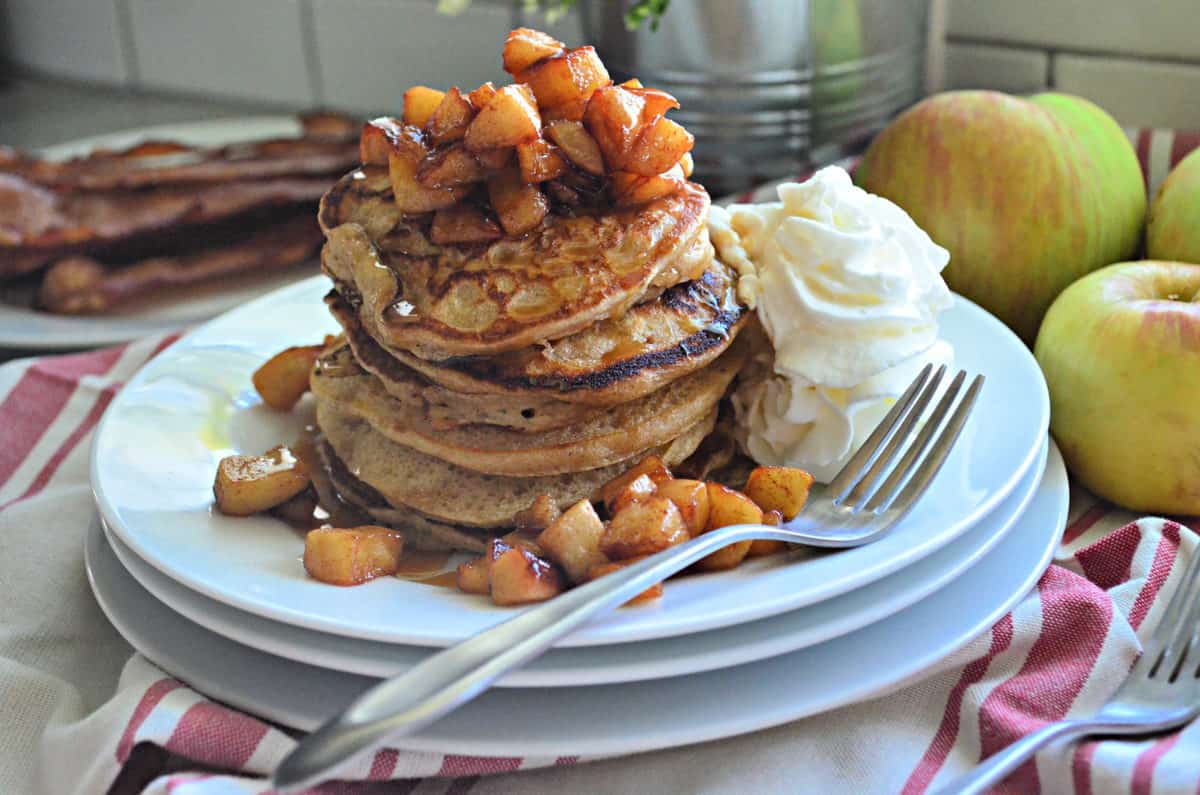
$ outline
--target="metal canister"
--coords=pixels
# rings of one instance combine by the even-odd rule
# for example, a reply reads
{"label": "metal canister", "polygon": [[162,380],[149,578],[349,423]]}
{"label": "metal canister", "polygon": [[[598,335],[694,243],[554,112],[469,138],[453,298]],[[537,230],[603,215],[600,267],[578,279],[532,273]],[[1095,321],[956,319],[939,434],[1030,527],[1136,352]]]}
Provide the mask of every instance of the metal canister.
{"label": "metal canister", "polygon": [[645,23],[636,31],[627,30],[623,19],[629,1],[588,0],[580,5],[585,40],[595,45],[616,80],[636,76],[644,83],[674,94],[683,106],[671,115],[696,136],[696,175],[715,195],[739,190],[770,179],[791,175],[838,157],[863,142],[898,111],[920,98],[923,92],[929,0],[672,0],[656,32]]}

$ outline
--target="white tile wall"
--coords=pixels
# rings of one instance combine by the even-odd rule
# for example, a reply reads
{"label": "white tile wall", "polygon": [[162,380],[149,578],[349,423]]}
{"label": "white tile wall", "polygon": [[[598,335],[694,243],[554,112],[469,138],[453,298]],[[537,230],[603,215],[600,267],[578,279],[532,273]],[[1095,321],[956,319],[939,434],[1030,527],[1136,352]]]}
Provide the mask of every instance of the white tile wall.
{"label": "white tile wall", "polygon": [[0,0],[0,58],[6,57],[22,66],[62,77],[109,83],[124,83],[129,77],[122,48],[117,6],[109,0]]}
{"label": "white tile wall", "polygon": [[[251,101],[266,106],[328,105],[361,112],[396,111],[402,91],[411,84],[474,86],[486,79],[501,79],[499,41],[515,20],[546,27],[545,17],[516,10],[522,0],[474,0],[464,15],[452,19],[435,13],[435,0],[0,0],[0,61],[58,76]],[[1196,70],[1200,70],[1200,0],[931,0],[947,31],[942,68],[945,88],[984,87],[1023,94],[1049,87],[1085,94],[1129,124],[1166,124],[1200,130],[1200,106]],[[571,44],[584,43],[577,14],[549,26],[551,32]]]}
{"label": "white tile wall", "polygon": [[944,87],[948,89],[968,89],[979,88],[996,90],[1019,94],[1032,93],[1046,88],[1048,83],[1049,56],[1045,51],[988,45],[948,43],[945,48]]}
{"label": "white tile wall", "polygon": [[952,37],[1038,45],[1051,49],[1066,49],[1186,58],[1200,60],[1200,4],[1195,0],[951,0],[948,12],[948,34]]}
{"label": "white tile wall", "polygon": [[254,99],[277,105],[308,105],[313,96],[301,19],[300,0],[128,0],[140,82],[147,87],[192,91],[211,95]]}
{"label": "white tile wall", "polygon": [[398,113],[402,92],[413,85],[474,87],[487,80],[505,81],[500,54],[505,36],[512,26],[513,16],[510,6],[476,1],[464,15],[451,17],[438,13],[430,0],[313,0],[313,17],[316,34],[316,55],[323,94],[321,104],[370,113]]}
{"label": "white tile wall", "polygon": [[1111,57],[1056,55],[1053,66],[1056,90],[1085,96],[1108,110],[1119,122],[1129,125],[1185,129],[1200,129],[1200,116],[1197,99],[1200,95],[1200,63],[1193,65],[1151,62]]}

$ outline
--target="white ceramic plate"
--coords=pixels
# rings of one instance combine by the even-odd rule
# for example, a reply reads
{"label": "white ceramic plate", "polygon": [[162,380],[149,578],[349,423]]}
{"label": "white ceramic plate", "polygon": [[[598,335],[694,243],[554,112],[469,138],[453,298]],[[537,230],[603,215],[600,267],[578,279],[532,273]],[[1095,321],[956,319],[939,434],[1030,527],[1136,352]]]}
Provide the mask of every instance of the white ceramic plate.
{"label": "white ceramic plate", "polygon": [[[311,275],[312,270],[294,269],[286,273],[224,281],[220,284],[190,288],[177,300],[159,300],[97,317],[72,317],[34,311],[26,306],[0,301],[0,346],[33,350],[49,350],[100,346],[125,342],[152,334],[170,332],[208,319],[280,287]],[[199,122],[156,126],[82,139],[45,148],[38,154],[56,160],[84,156],[96,148],[127,148],[148,139],[172,140],[199,146],[218,146],[234,142],[300,135],[300,125],[294,117],[263,117]]]}
{"label": "white ceramic plate", "polygon": [[[932,555],[874,583],[808,607],[722,629],[641,642],[579,648],[554,649],[497,683],[504,687],[557,687],[608,684],[678,676],[740,665],[820,643],[876,622],[913,604],[955,579],[999,544],[1024,513],[1042,480],[1048,448],[1044,447],[1038,461],[1011,496],[963,536]],[[432,653],[427,648],[342,637],[277,622],[224,605],[185,587],[145,563],[106,529],[106,537],[113,551],[136,583],[123,583],[121,587],[144,588],[142,599],[157,599],[186,618],[229,639],[270,654],[342,672],[379,677],[399,676]]]}
{"label": "white ceramic plate", "polygon": [[[100,511],[114,532],[143,559],[185,585],[225,604],[290,624],[353,637],[419,645],[450,645],[512,616],[515,610],[496,607],[472,596],[386,577],[355,588],[331,588],[307,577],[300,564],[301,542],[285,524],[269,517],[228,518],[213,510],[211,486],[219,459],[234,452],[258,452],[298,437],[305,419],[304,405],[288,415],[262,408],[250,383],[250,374],[266,358],[286,346],[317,340],[336,326],[320,300],[329,282],[318,276],[241,307],[189,334],[149,363],[118,394],[101,423],[93,446],[92,481]],[[943,333],[956,347],[960,367],[989,377],[974,414],[929,492],[891,533],[866,548],[753,562],[731,571],[673,580],[658,603],[619,611],[560,641],[560,646],[636,641],[700,631],[762,618],[834,597],[898,571],[957,538],[1004,499],[1034,463],[1048,429],[1048,398],[1042,375],[1028,349],[996,319],[963,298],[942,316]]]}
{"label": "white ceramic plate", "polygon": [[[946,587],[896,615],[834,640],[762,661],[716,671],[656,681],[555,690],[551,698],[544,690],[511,688],[492,690],[401,744],[406,749],[489,756],[617,755],[684,745],[759,730],[878,695],[915,678],[997,621],[1033,586],[1050,561],[1066,521],[1069,488],[1060,455],[1052,449],[1044,478],[1031,505],[1011,533],[990,553]],[[119,631],[149,659],[211,697],[285,725],[308,731],[338,711],[375,680],[285,660],[238,644],[183,619],[132,585],[97,525],[87,539],[88,576],[102,608]]]}

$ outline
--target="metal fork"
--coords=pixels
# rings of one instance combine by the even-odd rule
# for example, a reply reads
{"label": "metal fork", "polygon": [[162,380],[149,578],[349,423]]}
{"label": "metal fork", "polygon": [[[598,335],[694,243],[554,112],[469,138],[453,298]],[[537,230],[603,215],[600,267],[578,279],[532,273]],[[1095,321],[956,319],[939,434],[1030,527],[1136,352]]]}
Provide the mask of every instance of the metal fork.
{"label": "metal fork", "polygon": [[1056,722],[1028,735],[990,757],[968,774],[941,791],[939,795],[957,794],[972,795],[985,793],[1000,783],[1040,749],[1053,741],[1075,741],[1091,735],[1148,735],[1177,728],[1200,716],[1200,550],[1196,550],[1177,589],[1128,678],[1106,704],[1093,716]]}
{"label": "metal fork", "polygon": [[970,413],[984,379],[976,375],[957,404],[967,373],[959,371],[925,420],[920,422],[943,380],[945,366],[933,373],[927,364],[858,451],[828,486],[814,489],[802,514],[784,526],[738,525],[716,529],[556,597],[455,646],[435,654],[402,675],[380,683],[361,695],[343,712],[303,739],[275,770],[272,785],[277,790],[292,791],[318,783],[358,755],[398,737],[419,730],[485,691],[497,678],[534,658],[599,612],[620,605],[648,587],[721,548],[746,539],[772,539],[813,546],[841,548],[860,546],[881,537],[901,519],[921,496],[946,459]]}

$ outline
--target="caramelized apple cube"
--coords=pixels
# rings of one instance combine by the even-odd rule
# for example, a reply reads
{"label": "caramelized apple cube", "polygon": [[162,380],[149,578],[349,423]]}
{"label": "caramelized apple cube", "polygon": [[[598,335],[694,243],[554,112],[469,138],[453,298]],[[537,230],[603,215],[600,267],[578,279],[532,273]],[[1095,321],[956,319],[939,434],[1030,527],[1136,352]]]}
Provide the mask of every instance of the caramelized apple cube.
{"label": "caramelized apple cube", "polygon": [[234,455],[223,458],[218,465],[213,488],[217,507],[224,515],[247,516],[278,506],[303,491],[310,484],[310,476],[304,464],[288,447],[280,445],[259,456]]}
{"label": "caramelized apple cube", "polygon": [[622,171],[626,156],[643,128],[643,112],[646,100],[634,92],[619,86],[608,86],[597,90],[591,97],[584,115],[583,123],[599,145],[608,171]]}
{"label": "caramelized apple cube", "polygon": [[541,119],[533,95],[528,86],[517,84],[501,87],[472,121],[466,131],[465,144],[472,151],[513,146],[536,139],[540,135]]}
{"label": "caramelized apple cube", "polygon": [[567,171],[569,166],[559,149],[540,137],[530,142],[518,144],[516,148],[522,180],[527,183],[534,184],[557,178]]}
{"label": "caramelized apple cube", "polygon": [[[406,140],[412,137],[411,131],[406,131],[401,123],[390,117],[382,117],[367,122],[363,125],[360,137],[360,159],[363,164],[386,165],[390,154],[405,147]],[[421,134],[418,128],[416,131],[418,143]]]}
{"label": "caramelized apple cube", "polygon": [[456,144],[433,153],[422,159],[417,169],[417,179],[424,186],[430,188],[441,188],[483,181],[486,177],[486,171],[476,158],[460,144]]}
{"label": "caramelized apple cube", "polygon": [[489,574],[489,561],[485,558],[481,557],[463,563],[458,566],[456,572],[456,584],[459,589],[467,593],[476,594],[486,594],[490,593]]}
{"label": "caramelized apple cube", "polygon": [[644,87],[640,79],[636,78],[631,78],[619,84],[621,87],[631,89],[642,88]]}
{"label": "caramelized apple cube", "polygon": [[511,160],[513,155],[514,149],[510,147],[480,150],[473,153],[478,162],[490,173],[499,171],[507,166]]}
{"label": "caramelized apple cube", "polygon": [[489,581],[492,600],[496,605],[507,606],[547,600],[563,590],[562,577],[554,566],[526,549],[519,547],[512,547],[492,560],[489,569]]}
{"label": "caramelized apple cube", "polygon": [[566,511],[538,536],[537,543],[545,551],[546,555],[561,567],[571,582],[578,583],[588,579],[588,571],[595,565],[607,562],[607,558],[600,550],[600,541],[606,529],[589,500],[581,500]]}
{"label": "caramelized apple cube", "polygon": [[554,121],[547,124],[544,131],[547,137],[557,145],[568,159],[578,167],[591,174],[601,177],[605,172],[604,160],[598,144],[580,121]]}
{"label": "caramelized apple cube", "polygon": [[392,153],[389,157],[389,175],[395,204],[404,213],[425,213],[452,206],[465,196],[471,189],[470,184],[450,186],[442,188],[431,188],[421,184],[417,177],[418,160],[413,160],[403,154]]}
{"label": "caramelized apple cube", "polygon": [[502,227],[507,234],[514,237],[522,235],[538,226],[548,213],[549,204],[544,194],[534,185],[525,184],[521,179],[519,171],[515,168],[510,167],[491,177],[487,183],[489,199]]}
{"label": "caramelized apple cube", "polygon": [[476,113],[475,109],[456,87],[447,92],[428,120],[426,130],[433,143],[439,146],[464,137]]}
{"label": "caramelized apple cube", "polygon": [[304,568],[310,576],[324,583],[342,586],[358,585],[381,576],[393,575],[398,571],[404,544],[403,534],[395,530],[380,526],[370,525],[352,528],[319,528],[306,533],[303,560]]}
{"label": "caramelized apple cube", "polygon": [[679,162],[679,166],[685,178],[690,178],[694,172],[694,160],[692,155],[689,151],[682,156]]}
{"label": "caramelized apple cube", "polygon": [[[602,563],[594,566],[588,571],[587,580],[594,580],[612,573],[635,563],[645,558],[647,556],[640,556],[620,561]],[[624,607],[660,598],[663,594],[663,584],[659,582],[651,586],[624,603]]]}
{"label": "caramelized apple cube", "polygon": [[644,128],[625,157],[622,168],[627,171],[644,176],[655,176],[667,171],[679,162],[683,156],[691,150],[694,144],[694,136],[674,121],[661,116]]}
{"label": "caramelized apple cube", "polygon": [[469,93],[467,98],[477,111],[487,105],[495,95],[497,90],[491,81],[487,81],[474,90]]}
{"label": "caramelized apple cube", "polygon": [[[787,549],[788,545],[785,541],[762,539],[757,539],[752,542],[747,554],[747,558],[756,558],[779,553]],[[781,526],[784,522],[782,515],[778,510],[771,510],[764,513],[762,524],[772,526]]]}
{"label": "caramelized apple cube", "polygon": [[613,501],[606,506],[610,516],[614,515],[630,502],[641,500],[655,493],[658,486],[648,474],[642,474],[629,483]]}
{"label": "caramelized apple cube", "polygon": [[508,34],[503,50],[503,67],[506,72],[514,76],[542,60],[560,55],[564,47],[563,43],[542,32],[526,28],[517,28]]}
{"label": "caramelized apple cube", "polygon": [[[710,482],[706,484],[709,494],[710,509],[706,532],[723,527],[738,524],[758,524],[762,522],[763,514],[761,509],[743,493],[728,488],[720,484]],[[696,563],[693,568],[700,571],[714,571],[734,568],[746,557],[753,541],[740,541],[725,547],[707,556]]]}
{"label": "caramelized apple cube", "polygon": [[403,123],[422,128],[426,125],[445,96],[445,92],[424,86],[416,86],[407,90],[403,96]]}
{"label": "caramelized apple cube", "polygon": [[602,61],[591,46],[568,50],[560,56],[542,60],[515,76],[518,81],[530,85],[540,107],[547,109],[586,102],[591,98],[595,90],[611,84],[611,79]]}
{"label": "caramelized apple cube", "polygon": [[611,560],[621,560],[640,555],[651,554],[691,539],[687,526],[679,510],[671,500],[660,496],[651,496],[642,500],[628,502],[613,517],[601,538],[600,549]]}
{"label": "caramelized apple cube", "polygon": [[544,125],[552,121],[582,121],[588,102],[584,98],[548,108],[539,108]]}
{"label": "caramelized apple cube", "polygon": [[497,223],[488,217],[479,209],[461,203],[436,211],[430,231],[430,239],[437,245],[462,244],[480,244],[492,242],[503,237],[503,232]]}
{"label": "caramelized apple cube", "polygon": [[710,506],[707,487],[703,481],[684,479],[674,479],[658,484],[655,494],[669,498],[678,507],[692,537],[699,535],[707,528]]}
{"label": "caramelized apple cube", "polygon": [[756,503],[743,493],[713,482],[706,483],[709,494],[710,508],[706,531],[737,524],[761,524],[763,519],[763,511]]}
{"label": "caramelized apple cube", "polygon": [[789,521],[797,516],[806,502],[814,477],[802,469],[778,466],[756,467],[751,473],[745,489],[746,495],[765,511],[778,511],[785,521]]}
{"label": "caramelized apple cube", "polygon": [[624,490],[635,480],[643,474],[648,475],[657,485],[672,479],[672,474],[659,456],[651,455],[645,457],[624,473],[613,478],[600,487],[594,496],[594,500],[610,506]]}
{"label": "caramelized apple cube", "polygon": [[563,513],[559,508],[555,500],[546,493],[538,496],[528,508],[518,511],[513,518],[513,525],[519,529],[542,530],[547,528],[561,517]]}
{"label": "caramelized apple cube", "polygon": [[670,110],[680,108],[680,103],[673,95],[658,89],[639,86],[634,87],[626,86],[631,92],[641,97],[645,101],[642,118],[646,123],[650,123]]}
{"label": "caramelized apple cube", "polygon": [[271,357],[252,374],[252,383],[265,404],[275,410],[290,411],[309,388],[309,375],[317,359],[324,349],[323,345],[290,347]]}
{"label": "caramelized apple cube", "polygon": [[610,174],[609,192],[616,206],[635,206],[648,203],[673,194],[683,188],[685,183],[677,166],[662,175],[648,177],[628,172],[620,171]]}

